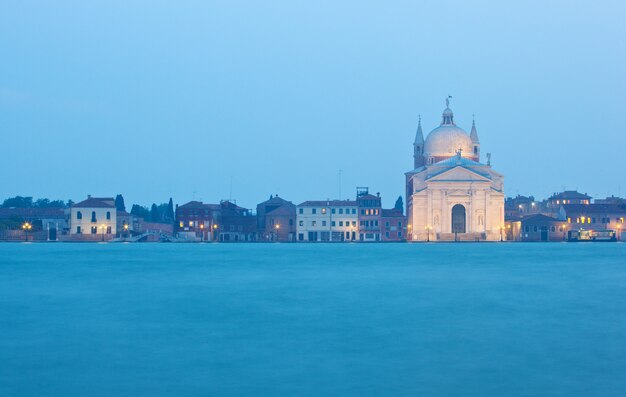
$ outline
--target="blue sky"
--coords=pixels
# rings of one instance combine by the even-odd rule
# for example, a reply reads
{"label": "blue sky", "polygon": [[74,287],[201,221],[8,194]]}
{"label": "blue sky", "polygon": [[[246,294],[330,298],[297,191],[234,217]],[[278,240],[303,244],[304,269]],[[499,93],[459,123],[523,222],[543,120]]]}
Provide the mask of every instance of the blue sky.
{"label": "blue sky", "polygon": [[626,44],[625,3],[620,1],[429,2],[295,1],[244,2],[178,1],[17,1],[0,4],[0,157],[0,197],[19,195],[80,200],[88,194],[101,196],[123,193],[128,203],[165,202],[171,195],[178,204],[195,198],[210,202],[231,197],[248,208],[276,193],[294,202],[339,197],[339,173],[342,169],[342,198],[353,197],[355,186],[367,186],[383,195],[383,203],[389,207],[404,190],[404,173],[412,168],[412,143],[419,113],[426,133],[437,126],[448,94],[459,126],[469,130],[474,112],[484,154],[491,151],[493,168],[505,175],[506,195],[533,194],[540,198],[566,187],[599,196],[626,194],[625,162],[626,132],[622,119],[626,105]]}

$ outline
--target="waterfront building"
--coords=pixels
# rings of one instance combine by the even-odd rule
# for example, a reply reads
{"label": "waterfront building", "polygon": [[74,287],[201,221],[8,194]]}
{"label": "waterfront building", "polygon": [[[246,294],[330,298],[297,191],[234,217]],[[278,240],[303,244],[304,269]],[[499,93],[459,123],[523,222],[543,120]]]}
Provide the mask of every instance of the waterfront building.
{"label": "waterfront building", "polygon": [[297,232],[296,225],[296,207],[292,202],[282,199],[277,195],[257,205],[256,213],[258,236],[258,241],[268,241],[291,242],[295,241]]}
{"label": "waterfront building", "polygon": [[72,205],[70,209],[70,237],[74,240],[109,240],[115,237],[117,232],[117,212],[114,198],[110,197],[102,198],[97,198],[89,196],[86,200]]}
{"label": "waterfront building", "polygon": [[256,232],[256,218],[249,209],[238,206],[234,203],[226,200],[216,204],[207,204],[197,201],[193,201],[176,207],[176,233],[179,238],[194,241],[254,241]]}
{"label": "waterfront building", "polygon": [[613,230],[617,232],[617,239],[623,239],[624,220],[626,219],[626,204],[566,204],[560,206],[558,213],[559,219],[567,225],[568,230]]}
{"label": "waterfront building", "polygon": [[457,240],[467,240],[472,241],[483,240],[498,241],[504,224],[504,176],[492,169],[489,154],[486,164],[480,162],[480,143],[475,123],[473,121],[470,135],[456,125],[453,112],[449,106],[449,100],[446,100],[446,107],[443,113],[441,124],[424,139],[420,119],[414,143],[414,169],[406,173],[406,189],[408,225],[411,229],[409,239],[415,241],[438,240],[446,241]]}
{"label": "waterfront building", "polygon": [[67,233],[69,229],[69,209],[65,208],[0,208],[0,240],[18,240],[20,241],[25,239],[25,232],[22,228],[23,224],[27,222],[33,226],[29,234],[29,239],[39,241],[56,241],[63,234]]}
{"label": "waterfront building", "polygon": [[404,216],[402,209],[391,208],[393,209],[382,209],[381,212],[380,224],[381,234],[381,241],[405,241],[407,233],[407,225],[406,216]]}
{"label": "waterfront building", "polygon": [[521,241],[563,241],[567,239],[567,235],[568,227],[566,223],[554,217],[541,214],[535,214],[524,217],[521,221],[520,238]]}
{"label": "waterfront building", "polygon": [[359,240],[364,242],[381,241],[381,228],[382,206],[380,194],[375,195],[369,194],[369,189],[366,187],[358,187],[357,192],[358,220],[359,228]]}
{"label": "waterfront building", "polygon": [[355,241],[359,232],[359,218],[357,201],[351,200],[328,200],[324,201],[306,201],[300,204],[296,208],[297,212],[296,217],[297,242],[322,242]]}
{"label": "waterfront building", "polygon": [[626,204],[626,199],[619,197],[613,196],[607,197],[604,199],[596,199],[594,200],[594,204],[614,204],[612,205]]}

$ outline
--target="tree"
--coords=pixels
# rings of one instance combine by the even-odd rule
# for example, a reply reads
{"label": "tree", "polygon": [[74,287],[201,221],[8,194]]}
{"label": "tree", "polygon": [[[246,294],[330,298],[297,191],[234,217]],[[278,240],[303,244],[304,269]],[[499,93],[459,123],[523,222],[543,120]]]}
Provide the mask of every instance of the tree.
{"label": "tree", "polygon": [[137,204],[133,204],[133,205],[131,209],[131,214],[138,217],[142,218],[145,220],[150,220],[150,210],[147,208]]}
{"label": "tree", "polygon": [[164,220],[168,222],[169,223],[173,223],[175,218],[173,202],[172,198],[170,198],[168,203],[167,205],[166,212],[164,218]]}
{"label": "tree", "polygon": [[403,211],[404,206],[402,196],[399,196],[395,203],[394,208],[395,209]]}
{"label": "tree", "polygon": [[16,196],[16,197],[5,199],[3,203],[2,207],[7,208],[12,208],[10,207],[19,208],[32,208],[33,206],[33,199],[32,197],[28,197]]}
{"label": "tree", "polygon": [[152,222],[160,222],[160,216],[159,209],[155,203],[153,203],[151,207],[150,213],[150,217]]}
{"label": "tree", "polygon": [[117,210],[118,211],[125,212],[125,205],[123,196],[120,194],[118,194],[115,199],[115,206]]}

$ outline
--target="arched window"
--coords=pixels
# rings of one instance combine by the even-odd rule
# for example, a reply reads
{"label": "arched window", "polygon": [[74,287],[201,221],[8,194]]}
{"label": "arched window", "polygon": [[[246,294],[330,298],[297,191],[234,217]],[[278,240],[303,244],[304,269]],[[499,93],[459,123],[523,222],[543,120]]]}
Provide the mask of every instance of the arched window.
{"label": "arched window", "polygon": [[77,219],[82,219],[82,213],[81,211],[77,211],[76,216]]}
{"label": "arched window", "polygon": [[111,215],[110,211],[107,211],[106,215],[106,219],[109,220],[111,219]]}
{"label": "arched window", "polygon": [[478,146],[474,146],[474,154],[477,154],[478,152]]}
{"label": "arched window", "polygon": [[96,213],[95,211],[92,211],[91,220],[91,222],[97,222]]}

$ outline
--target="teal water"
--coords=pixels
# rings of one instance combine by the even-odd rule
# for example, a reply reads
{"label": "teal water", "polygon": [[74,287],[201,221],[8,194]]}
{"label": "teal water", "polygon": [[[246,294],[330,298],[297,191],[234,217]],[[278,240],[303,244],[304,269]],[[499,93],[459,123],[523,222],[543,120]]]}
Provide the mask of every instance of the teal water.
{"label": "teal water", "polygon": [[350,244],[346,245],[236,244],[0,244],[0,396],[625,396],[626,388],[626,244]]}

